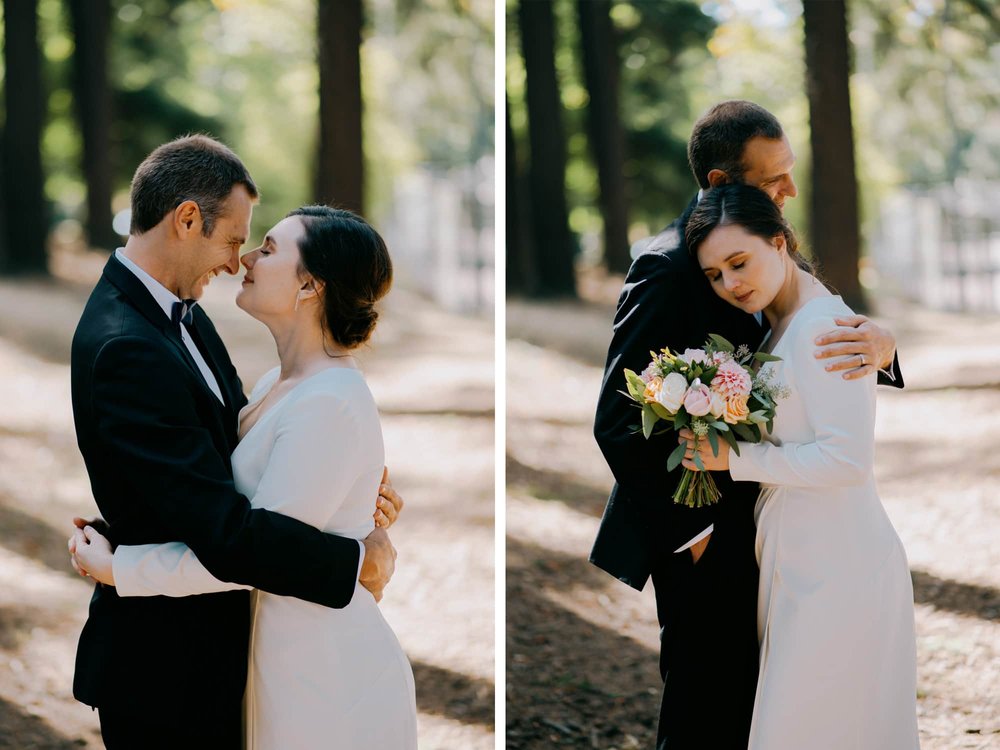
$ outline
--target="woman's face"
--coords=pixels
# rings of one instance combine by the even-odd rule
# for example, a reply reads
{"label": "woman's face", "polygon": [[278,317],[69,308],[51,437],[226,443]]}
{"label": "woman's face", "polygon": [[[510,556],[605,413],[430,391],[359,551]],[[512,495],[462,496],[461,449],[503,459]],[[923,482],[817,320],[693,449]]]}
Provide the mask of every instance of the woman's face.
{"label": "woman's face", "polygon": [[241,257],[241,263],[246,269],[242,287],[236,298],[238,306],[259,319],[278,316],[288,316],[295,314],[296,300],[300,298],[300,305],[316,295],[310,288],[302,291],[308,280],[299,275],[301,257],[297,242],[306,232],[300,216],[292,216],[284,219],[270,230],[259,247]]}
{"label": "woman's face", "polygon": [[772,302],[780,290],[786,278],[786,258],[784,237],[780,236],[770,241],[749,233],[742,226],[731,224],[714,228],[698,248],[698,261],[716,294],[729,303],[749,313],[760,312]]}

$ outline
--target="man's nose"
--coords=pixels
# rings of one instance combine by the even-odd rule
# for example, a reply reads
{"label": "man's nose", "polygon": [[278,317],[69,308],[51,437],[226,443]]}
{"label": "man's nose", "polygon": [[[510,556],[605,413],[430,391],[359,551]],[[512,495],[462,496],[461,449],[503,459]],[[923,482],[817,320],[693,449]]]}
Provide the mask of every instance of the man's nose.
{"label": "man's nose", "polygon": [[233,250],[225,266],[230,275],[234,275],[239,272],[240,264],[239,248]]}
{"label": "man's nose", "polygon": [[789,175],[786,181],[786,183],[783,193],[788,197],[792,198],[797,197],[798,193],[797,187],[793,178]]}

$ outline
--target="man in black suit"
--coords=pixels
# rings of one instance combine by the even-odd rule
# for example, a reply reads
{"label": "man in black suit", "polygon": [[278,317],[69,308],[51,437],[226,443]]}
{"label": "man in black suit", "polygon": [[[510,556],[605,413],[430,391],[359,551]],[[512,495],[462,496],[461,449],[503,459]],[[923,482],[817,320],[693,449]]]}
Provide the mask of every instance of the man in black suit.
{"label": "man in black suit", "polygon": [[[661,631],[660,667],[664,685],[656,747],[668,750],[695,748],[744,750],[747,745],[757,677],[758,647],[756,630],[757,570],[753,514],[758,484],[733,482],[727,472],[714,475],[723,496],[718,504],[695,509],[673,504],[671,497],[680,477],[680,469],[668,473],[665,461],[678,442],[672,432],[646,440],[633,432],[639,413],[623,394],[625,368],[641,373],[651,359],[650,352],[666,347],[676,351],[703,346],[711,332],[756,350],[765,334],[765,323],[718,298],[685,248],[684,233],[687,220],[699,200],[695,196],[681,217],[656,236],[630,267],[619,301],[595,421],[595,436],[616,480],[590,557],[593,563],[640,591],[652,576]],[[689,163],[702,191],[731,181],[754,185],[767,192],[779,206],[798,193],[791,173],[795,158],[778,120],[763,108],[743,100],[718,104],[696,123],[689,144]],[[896,368],[894,337],[862,316],[838,322],[841,327],[820,339],[822,357],[852,356],[829,367],[832,377],[863,377],[887,367],[878,377],[903,385]]]}
{"label": "man in black suit", "polygon": [[[287,516],[255,508],[234,487],[230,456],[237,443],[238,412],[246,403],[241,381],[209,317],[194,303],[214,275],[239,271],[239,250],[247,240],[257,188],[238,156],[220,143],[204,136],[189,136],[158,147],[137,169],[132,185],[132,223],[128,243],[110,258],[78,324],[72,347],[72,398],[78,442],[110,540],[115,546],[184,541],[217,578],[336,608],[348,605],[359,581],[378,596],[393,572],[395,552],[382,528],[362,542],[327,534]],[[118,597],[114,588],[97,585],[78,648],[74,689],[75,698],[99,709],[102,732],[107,748],[241,748],[241,700],[247,671],[250,603],[245,590],[180,598]]]}

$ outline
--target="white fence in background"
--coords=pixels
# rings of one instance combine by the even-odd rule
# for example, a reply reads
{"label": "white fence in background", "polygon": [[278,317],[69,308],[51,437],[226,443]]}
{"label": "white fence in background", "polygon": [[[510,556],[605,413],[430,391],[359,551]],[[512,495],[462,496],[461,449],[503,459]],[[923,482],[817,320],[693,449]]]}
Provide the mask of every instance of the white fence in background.
{"label": "white fence in background", "polygon": [[426,166],[396,180],[391,207],[382,221],[383,233],[392,253],[398,279],[431,296],[450,311],[490,314],[495,304],[494,283],[495,254],[494,233],[494,159],[483,158],[475,165],[444,170]]}
{"label": "white fence in background", "polygon": [[883,202],[876,230],[871,237],[870,256],[885,284],[898,290],[908,298],[935,309],[959,311],[1000,312],[1000,183],[958,181],[954,184],[924,189],[907,188]]}

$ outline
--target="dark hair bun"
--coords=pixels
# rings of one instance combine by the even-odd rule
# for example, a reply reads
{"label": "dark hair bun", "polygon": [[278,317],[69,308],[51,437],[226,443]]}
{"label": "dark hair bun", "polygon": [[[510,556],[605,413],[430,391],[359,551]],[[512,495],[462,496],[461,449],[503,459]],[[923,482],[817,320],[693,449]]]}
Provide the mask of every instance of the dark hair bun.
{"label": "dark hair bun", "polygon": [[378,318],[375,304],[388,292],[392,282],[392,264],[384,240],[365,220],[350,211],[323,206],[306,206],[292,211],[288,216],[300,216],[306,230],[298,245],[305,270],[324,285],[324,328],[337,343],[348,348],[355,348],[367,342],[374,331]]}

